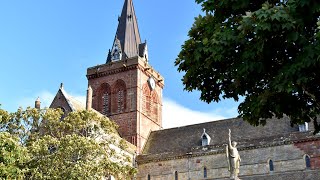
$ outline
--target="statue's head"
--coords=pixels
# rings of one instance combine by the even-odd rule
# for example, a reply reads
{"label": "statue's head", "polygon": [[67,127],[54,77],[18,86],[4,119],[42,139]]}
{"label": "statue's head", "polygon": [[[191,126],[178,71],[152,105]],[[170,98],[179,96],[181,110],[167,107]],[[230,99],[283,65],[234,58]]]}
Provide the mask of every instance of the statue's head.
{"label": "statue's head", "polygon": [[238,142],[233,141],[232,144],[233,147],[236,147],[237,143]]}

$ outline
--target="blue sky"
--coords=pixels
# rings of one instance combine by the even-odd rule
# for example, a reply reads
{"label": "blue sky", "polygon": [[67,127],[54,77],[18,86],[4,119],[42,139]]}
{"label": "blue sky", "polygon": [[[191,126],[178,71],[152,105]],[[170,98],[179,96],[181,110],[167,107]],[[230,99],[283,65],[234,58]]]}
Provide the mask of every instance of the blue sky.
{"label": "blue sky", "polygon": [[[1,0],[0,5],[0,73],[1,80],[0,97],[0,102],[2,108],[12,112],[19,107],[33,106],[35,100],[39,95],[43,106],[49,106],[62,81],[66,90],[71,95],[83,100],[87,85],[86,68],[105,63],[107,52],[111,47],[118,23],[117,19],[121,12],[124,0],[56,0],[52,1],[46,0],[13,0],[7,1]],[[165,128],[237,116],[237,103],[229,100],[208,104],[199,100],[200,92],[184,92],[181,80],[183,73],[178,73],[174,63],[183,43],[187,38],[187,32],[191,27],[195,17],[202,13],[201,7],[192,0],[167,0],[157,1],[133,0],[135,8],[142,40],[147,40],[149,53],[149,63],[164,76],[165,82],[163,108],[163,119]]]}

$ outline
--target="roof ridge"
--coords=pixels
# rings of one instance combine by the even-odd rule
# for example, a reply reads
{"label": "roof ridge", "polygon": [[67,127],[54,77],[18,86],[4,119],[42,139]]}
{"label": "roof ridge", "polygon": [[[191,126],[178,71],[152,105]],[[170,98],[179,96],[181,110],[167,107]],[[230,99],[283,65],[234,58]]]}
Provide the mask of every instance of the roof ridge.
{"label": "roof ridge", "polygon": [[238,120],[243,118],[234,117],[232,118],[222,119],[216,120],[205,122],[193,124],[191,124],[183,126],[168,128],[163,129],[155,131],[152,132],[163,131],[168,130],[181,129],[186,127],[195,126],[206,124],[214,123],[215,122],[219,122],[231,120]]}

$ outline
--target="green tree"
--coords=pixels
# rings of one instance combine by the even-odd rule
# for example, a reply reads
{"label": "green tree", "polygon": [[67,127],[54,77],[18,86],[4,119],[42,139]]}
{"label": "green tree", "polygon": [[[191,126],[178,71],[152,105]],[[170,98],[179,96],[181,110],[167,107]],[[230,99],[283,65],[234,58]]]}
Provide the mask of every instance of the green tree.
{"label": "green tree", "polygon": [[50,109],[40,110],[32,108],[28,108],[25,110],[20,109],[14,113],[8,113],[5,111],[0,111],[1,127],[1,131],[11,134],[19,138],[20,144],[29,151],[30,160],[26,162],[25,166],[28,170],[25,177],[29,179],[99,179],[111,175],[123,179],[130,179],[135,174],[135,169],[131,165],[132,161],[129,149],[126,142],[119,137],[116,124],[107,118],[92,111],[78,111],[69,113],[64,119],[60,119],[63,114],[62,109]]}
{"label": "green tree", "polygon": [[293,124],[313,121],[316,129],[315,133],[319,132],[320,128],[317,122],[317,117],[320,112],[320,35],[319,31],[320,1],[312,0],[229,0],[195,0],[201,5],[205,15],[197,17],[189,33],[189,38],[184,44],[175,63],[179,71],[185,72],[183,82],[187,91],[198,90],[202,93],[200,99],[209,103],[213,101],[218,102],[223,98],[230,98],[238,101],[240,96],[245,98],[238,108],[239,116],[253,125],[265,124],[267,118],[289,116]]}
{"label": "green tree", "polygon": [[22,146],[19,142],[17,137],[13,136],[6,132],[0,132],[0,179],[23,179],[26,172],[27,172],[27,168],[25,163],[29,160],[29,156],[26,148]]}

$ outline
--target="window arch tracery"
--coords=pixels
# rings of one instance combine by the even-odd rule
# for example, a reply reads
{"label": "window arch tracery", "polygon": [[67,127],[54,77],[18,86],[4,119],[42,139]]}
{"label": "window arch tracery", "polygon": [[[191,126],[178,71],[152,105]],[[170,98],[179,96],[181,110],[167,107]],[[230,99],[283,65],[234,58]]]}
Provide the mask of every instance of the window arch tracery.
{"label": "window arch tracery", "polygon": [[108,83],[104,83],[103,85],[102,83],[99,89],[99,104],[98,102],[99,110],[100,112],[105,115],[109,115],[111,112],[111,88],[109,84]]}
{"label": "window arch tracery", "polygon": [[152,91],[151,96],[151,111],[153,112],[151,112],[154,117],[156,120],[157,122],[158,120],[158,96],[156,92],[157,91]]}
{"label": "window arch tracery", "polygon": [[144,84],[142,91],[143,89],[142,106],[142,111],[147,114],[151,113],[150,112],[151,106],[150,108],[151,104],[150,97],[151,92],[150,87],[146,84]]}
{"label": "window arch tracery", "polygon": [[142,112],[143,112],[150,117],[156,121],[160,120],[159,119],[158,117],[159,111],[159,100],[157,92],[155,90],[151,90],[149,85],[147,83],[143,85],[142,90]]}
{"label": "window arch tracery", "polygon": [[112,97],[113,95],[112,102],[112,112],[117,113],[121,113],[125,111],[126,107],[126,96],[127,98],[126,86],[125,82],[122,80],[117,80],[113,86]]}

